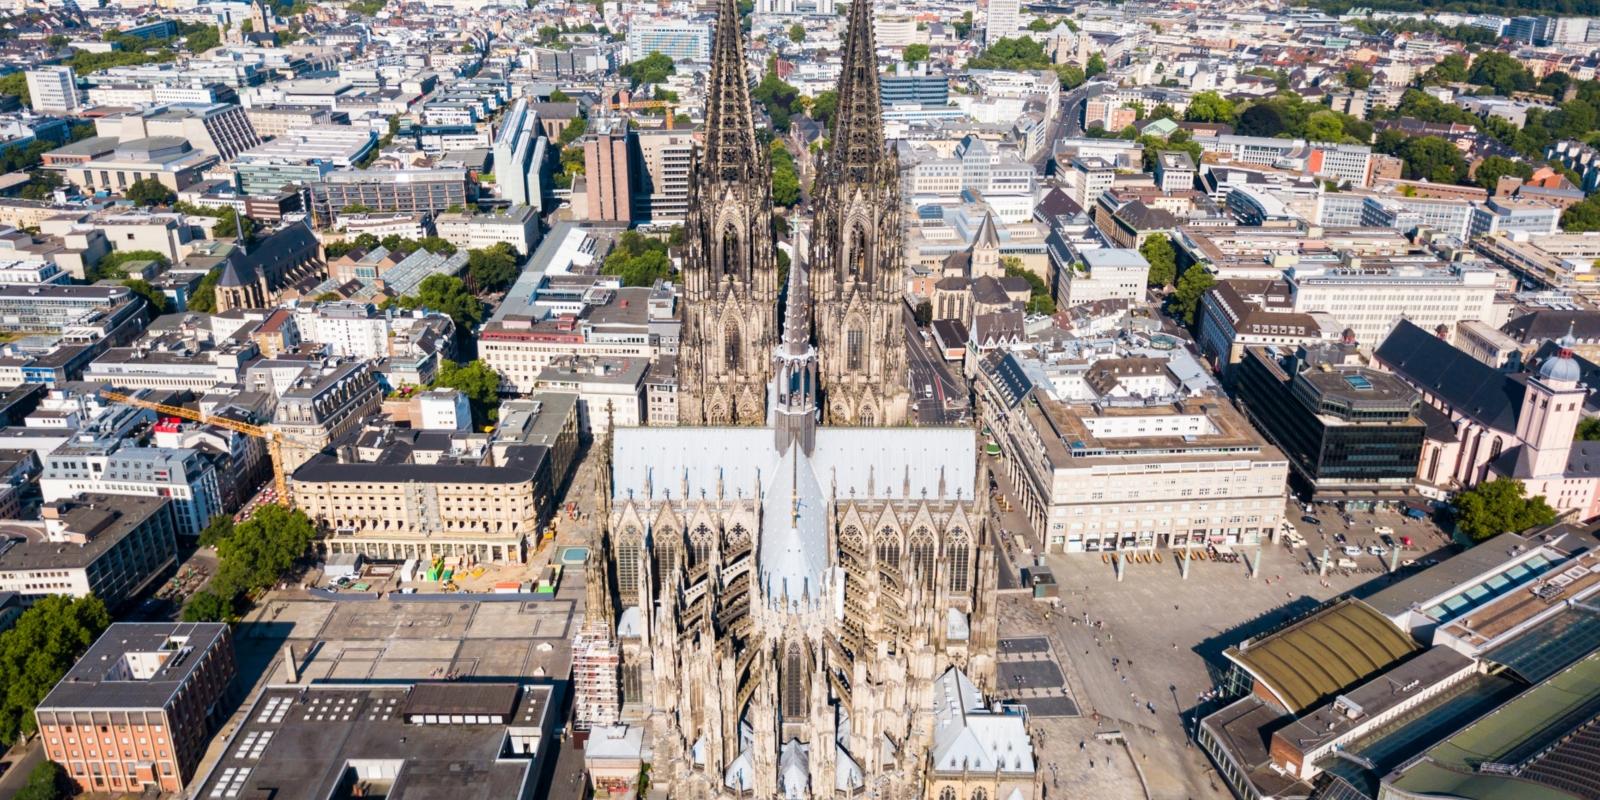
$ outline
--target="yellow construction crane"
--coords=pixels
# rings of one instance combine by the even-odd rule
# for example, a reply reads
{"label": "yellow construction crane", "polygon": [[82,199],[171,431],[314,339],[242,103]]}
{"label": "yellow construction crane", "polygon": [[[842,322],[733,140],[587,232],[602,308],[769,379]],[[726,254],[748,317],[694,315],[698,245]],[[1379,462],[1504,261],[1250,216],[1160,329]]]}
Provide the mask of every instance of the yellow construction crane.
{"label": "yellow construction crane", "polygon": [[273,471],[278,504],[289,506],[290,501],[283,461],[282,447],[284,442],[292,440],[276,430],[235,420],[225,417],[204,414],[186,407],[154,402],[111,390],[102,390],[99,395],[108,401],[150,410],[161,414],[211,425],[266,440]]}

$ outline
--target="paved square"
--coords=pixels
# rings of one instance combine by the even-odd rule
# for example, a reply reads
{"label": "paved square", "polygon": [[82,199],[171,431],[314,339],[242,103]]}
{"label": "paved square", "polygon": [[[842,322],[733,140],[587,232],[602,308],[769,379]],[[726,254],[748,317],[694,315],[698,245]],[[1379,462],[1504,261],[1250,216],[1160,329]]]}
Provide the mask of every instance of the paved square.
{"label": "paved square", "polygon": [[1062,696],[1044,696],[1019,698],[1009,701],[1019,703],[1025,706],[1032,717],[1043,718],[1076,717],[1081,715],[1077,705],[1070,697]]}
{"label": "paved square", "polygon": [[1020,692],[1025,693],[1030,690],[1056,688],[1065,684],[1065,677],[1059,667],[1051,661],[1043,660],[1003,660],[999,662],[998,669],[1002,694]]}
{"label": "paved square", "polygon": [[1010,654],[1033,653],[1043,653],[1049,651],[1049,639],[1045,637],[1025,637],[1023,638],[1003,638],[998,641],[999,656],[1004,657]]}

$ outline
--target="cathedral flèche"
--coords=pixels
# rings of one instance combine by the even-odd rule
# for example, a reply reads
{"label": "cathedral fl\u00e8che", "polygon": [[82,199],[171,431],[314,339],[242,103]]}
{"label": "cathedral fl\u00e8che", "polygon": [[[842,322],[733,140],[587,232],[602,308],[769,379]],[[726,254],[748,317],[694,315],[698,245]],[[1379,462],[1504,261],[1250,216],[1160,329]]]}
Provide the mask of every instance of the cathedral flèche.
{"label": "cathedral fl\u00e8che", "polygon": [[596,724],[642,725],[649,743],[652,784],[676,798],[927,798],[931,800],[1020,800],[1039,796],[1031,741],[1023,717],[990,704],[996,681],[995,551],[985,520],[987,485],[971,428],[910,427],[901,282],[898,176],[881,128],[870,4],[852,5],[832,143],[820,166],[812,246],[781,280],[773,252],[769,164],[755,134],[735,0],[722,0],[707,100],[705,151],[695,165],[685,270],[685,337],[682,352],[682,428],[615,428],[601,443],[601,512],[606,522],[590,560],[587,636],[616,663],[616,702],[583,707]]}

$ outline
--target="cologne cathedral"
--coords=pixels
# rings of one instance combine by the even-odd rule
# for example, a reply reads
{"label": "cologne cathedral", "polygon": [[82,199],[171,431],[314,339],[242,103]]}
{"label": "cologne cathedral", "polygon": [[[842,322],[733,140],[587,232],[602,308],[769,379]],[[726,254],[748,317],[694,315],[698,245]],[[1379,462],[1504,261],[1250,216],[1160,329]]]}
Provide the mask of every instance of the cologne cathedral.
{"label": "cologne cathedral", "polygon": [[1019,800],[1039,796],[1031,743],[1021,716],[988,705],[996,684],[995,552],[985,520],[988,476],[980,467],[973,429],[909,426],[897,166],[882,134],[870,3],[852,4],[831,145],[819,166],[812,244],[782,279],[774,256],[769,164],[755,131],[735,1],[720,0],[703,150],[695,165],[687,236],[684,343],[681,349],[680,428],[615,428],[601,443],[600,512],[606,521],[588,570],[589,630],[600,630],[619,654],[620,706],[612,718],[643,726],[650,745],[651,783],[683,798],[924,798],[942,800]]}

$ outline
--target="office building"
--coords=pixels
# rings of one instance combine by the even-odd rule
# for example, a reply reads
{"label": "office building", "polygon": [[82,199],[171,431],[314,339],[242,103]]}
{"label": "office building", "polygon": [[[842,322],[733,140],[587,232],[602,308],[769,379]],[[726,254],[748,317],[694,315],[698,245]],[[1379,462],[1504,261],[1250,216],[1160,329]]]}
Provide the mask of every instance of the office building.
{"label": "office building", "polygon": [[1066,251],[1052,248],[1052,267],[1055,276],[1054,289],[1057,305],[1064,307],[1073,307],[1106,300],[1122,300],[1136,302],[1142,299],[1145,293],[1150,266],[1147,260],[1136,250],[1117,248],[1102,248],[1086,249],[1080,252],[1077,261],[1058,262],[1061,257],[1071,258]]}
{"label": "office building", "polygon": [[1020,26],[1020,0],[990,0],[987,10],[984,41],[985,47],[991,47],[1000,39],[1015,36]]}
{"label": "office building", "polygon": [[140,325],[146,317],[144,301],[125,286],[86,285],[16,285],[0,286],[0,331],[31,333],[44,332],[68,333],[77,327],[114,319],[133,329],[129,338],[136,336]]}
{"label": "office building", "polygon": [[886,108],[898,105],[916,104],[925,107],[941,107],[949,104],[949,78],[943,74],[888,74],[881,76],[880,89],[880,102]]}
{"label": "office building", "polygon": [[1351,342],[1316,345],[1248,347],[1234,373],[1238,402],[1250,419],[1289,458],[1301,494],[1316,502],[1341,502],[1348,508],[1396,502],[1415,497],[1414,482],[1426,432],[1418,395],[1397,377],[1362,365]]}
{"label": "office building", "polygon": [[361,170],[341,170],[330,173],[312,189],[314,198],[323,219],[353,206],[366,208],[376,212],[439,213],[453,206],[465,206],[476,201],[475,186],[465,169],[441,168],[435,169]]}
{"label": "office building", "polygon": [[1296,313],[1326,312],[1354,331],[1357,342],[1372,348],[1382,342],[1398,321],[1407,320],[1430,331],[1441,324],[1448,329],[1461,320],[1477,320],[1498,324],[1499,311],[1495,308],[1495,271],[1464,264],[1444,264],[1430,256],[1385,258],[1348,256],[1339,261],[1318,263],[1307,257],[1285,272]]}
{"label": "office building", "polygon": [[1037,363],[997,350],[980,361],[977,385],[986,424],[993,433],[1022,510],[1043,535],[1047,552],[1145,551],[1218,545],[1254,545],[1266,541],[1281,522],[1288,464],[1282,453],[1266,442],[1222,396],[1187,396],[1165,360],[1146,357],[1102,358],[1081,369],[1050,375]]}
{"label": "office building", "polygon": [[98,793],[183,792],[189,785],[212,736],[227,710],[224,702],[237,672],[229,626],[222,623],[115,623],[93,644],[34,711],[47,758],[61,766],[66,775],[81,791]]}
{"label": "office building", "polygon": [[498,243],[509,243],[523,258],[533,253],[540,241],[540,222],[537,207],[523,205],[513,205],[508,208],[490,211],[439,214],[434,221],[437,234],[461,250],[481,249],[491,247]]}
{"label": "office building", "polygon": [[[501,196],[515,205],[528,206],[538,211],[543,209],[543,173],[548,156],[548,139],[543,135],[538,114],[530,109],[527,98],[518,98],[504,115],[493,146],[494,174]],[[526,248],[518,251],[527,254]]]}
{"label": "office building", "polygon": [[274,195],[288,188],[293,189],[318,183],[334,170],[352,168],[376,146],[376,134],[368,129],[349,126],[322,126],[289,129],[273,140],[256,146],[240,154],[233,162],[233,169],[240,192],[249,195]]}
{"label": "office building", "polygon": [[679,64],[709,64],[713,32],[710,22],[705,20],[661,19],[654,20],[640,19],[630,23],[626,39],[630,62],[642,60],[653,53],[661,53]]}
{"label": "office building", "polygon": [[280,394],[272,422],[285,439],[282,457],[285,472],[291,472],[317,452],[350,436],[367,416],[381,406],[382,391],[368,362],[358,360],[330,364],[315,363],[305,367]]}
{"label": "office building", "polygon": [[452,798],[456,800],[532,800],[546,795],[537,790],[558,745],[562,699],[559,687],[540,683],[470,681],[437,682],[385,679],[377,685],[313,682],[268,687],[256,698],[194,795],[199,798],[274,798],[278,800],[327,800],[331,798]]}
{"label": "office building", "polygon": [[71,66],[44,66],[27,71],[26,79],[32,110],[42,114],[51,113],[76,114],[82,107],[82,97],[77,85],[76,73]]}
{"label": "office building", "polygon": [[86,192],[122,193],[139,180],[155,180],[173,192],[181,191],[204,179],[203,171],[215,162],[215,157],[195,149],[185,139],[166,136],[122,140],[108,156],[69,166],[65,172],[69,181]]}
{"label": "office building", "polygon": [[146,497],[106,494],[87,494],[44,504],[41,523],[11,521],[0,535],[0,593],[13,592],[29,603],[47,596],[99,597],[109,609],[117,609],[166,576],[178,564],[178,552],[170,503],[159,495]]}
{"label": "office building", "polygon": [[96,119],[97,135],[116,137],[123,142],[147,138],[174,138],[186,140],[195,151],[226,161],[262,142],[245,112],[239,105],[231,103],[171,103],[146,110]]}
{"label": "office building", "polygon": [[1196,166],[1188,153],[1179,151],[1166,151],[1159,153],[1155,173],[1157,184],[1163,192],[1175,192],[1193,189],[1196,175]]}
{"label": "office building", "polygon": [[505,458],[491,463],[394,463],[344,462],[329,456],[317,456],[293,472],[292,479],[296,506],[331,532],[317,545],[327,554],[351,553],[382,560],[460,558],[469,563],[523,563],[528,542],[552,513],[550,450],[544,446],[528,445],[507,448]]}
{"label": "office building", "polygon": [[634,132],[634,142],[638,151],[637,185],[633,194],[634,220],[641,223],[663,224],[683,221],[687,213],[689,201],[689,182],[695,147],[693,134],[687,131],[653,130]]}
{"label": "office building", "polygon": [[197,537],[213,516],[224,512],[216,467],[211,457],[197,450],[125,445],[119,442],[71,442],[44,457],[44,470],[40,480],[41,494],[46,502],[67,499],[83,493],[128,495],[170,498],[172,505],[172,516],[179,535]]}
{"label": "office building", "polygon": [[612,126],[598,125],[583,141],[588,204],[586,219],[593,221],[630,221],[632,217],[632,162],[630,150],[631,135],[624,124]]}

